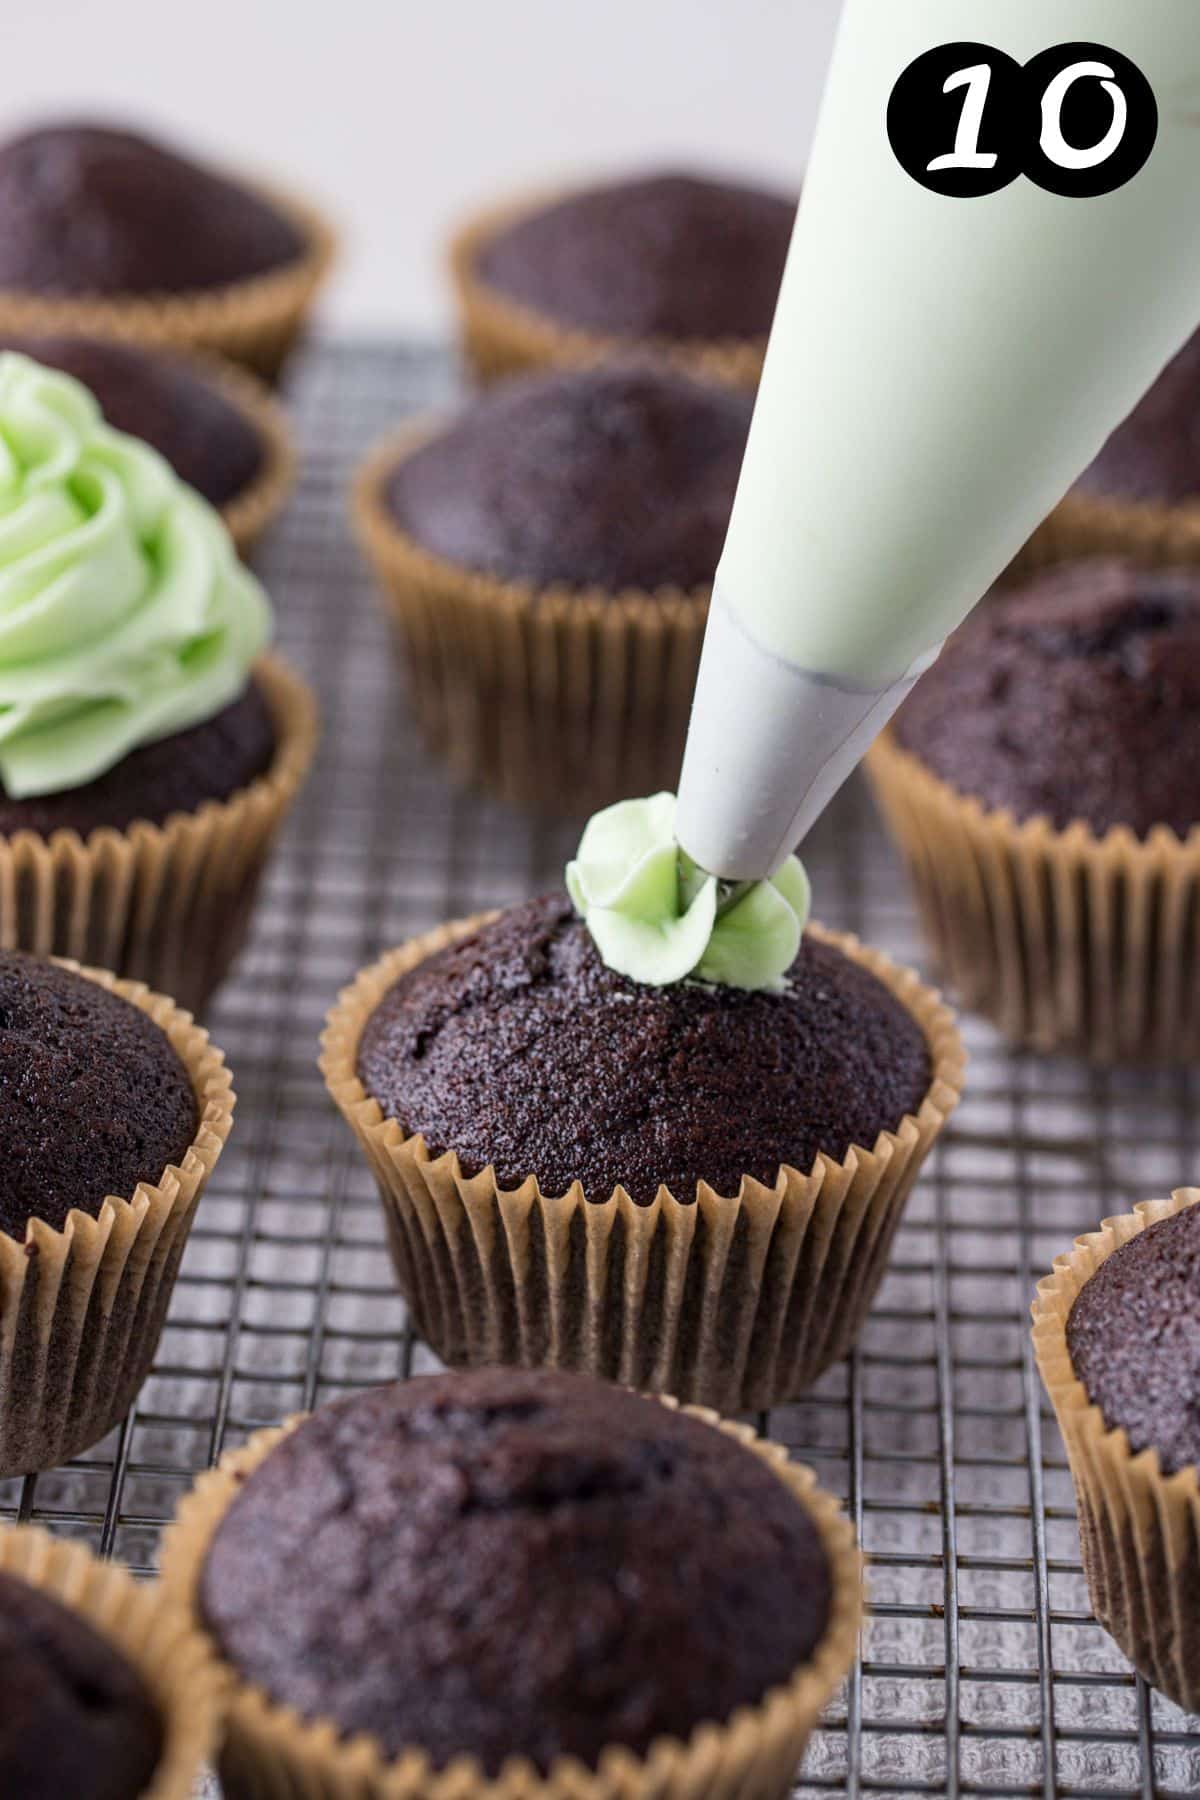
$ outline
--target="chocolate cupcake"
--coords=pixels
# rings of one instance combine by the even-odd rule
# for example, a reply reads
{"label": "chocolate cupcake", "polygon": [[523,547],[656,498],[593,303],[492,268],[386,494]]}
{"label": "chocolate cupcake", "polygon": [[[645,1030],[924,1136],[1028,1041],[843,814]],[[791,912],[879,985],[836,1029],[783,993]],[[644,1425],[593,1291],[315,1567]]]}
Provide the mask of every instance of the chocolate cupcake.
{"label": "chocolate cupcake", "polygon": [[967,1002],[993,1018],[1010,1037],[1039,1049],[1071,1048],[1097,1060],[1191,1057],[1200,1043],[1200,1012],[1186,976],[1194,955],[1195,892],[1200,870],[1200,578],[1114,560],[1058,566],[992,598],[953,638],[867,758],[878,796],[914,878],[927,931],[945,973]]}
{"label": "chocolate cupcake", "polygon": [[15,350],[75,378],[93,393],[109,425],[150,445],[166,458],[179,477],[220,511],[240,554],[246,553],[282,507],[294,479],[294,458],[284,412],[266,388],[247,372],[215,359],[157,352],[114,341],[69,337],[0,338],[0,351]]}
{"label": "chocolate cupcake", "polygon": [[94,1559],[85,1547],[26,1527],[0,1530],[0,1674],[5,1700],[0,1722],[0,1793],[20,1800],[188,1800],[217,1732],[216,1671],[200,1634],[155,1589],[137,1585],[125,1571]]}
{"label": "chocolate cupcake", "polygon": [[1124,555],[1149,563],[1200,563],[1200,332],[1173,359],[1127,419],[1112,434],[1098,456],[1037,533],[1028,550],[1035,560],[1055,561],[1078,557]]}
{"label": "chocolate cupcake", "polygon": [[195,1010],[204,1005],[240,947],[272,839],[309,765],[316,731],[308,690],[280,663],[261,654],[270,627],[267,603],[208,504],[181,484],[158,454],[104,422],[93,397],[73,379],[12,352],[0,354],[0,422],[17,458],[0,552],[0,582],[22,558],[26,532],[38,534],[40,563],[21,562],[21,580],[43,582],[44,605],[0,620],[0,914],[0,941],[7,946],[76,957],[146,981]]}
{"label": "chocolate cupcake", "polygon": [[62,1463],[100,1439],[124,1414],[149,1370],[198,1196],[229,1132],[234,1097],[219,1053],[173,1003],[113,977],[0,951],[0,1315],[15,1322],[0,1348],[0,1476],[27,1473]]}
{"label": "chocolate cupcake", "polygon": [[147,1793],[162,1754],[163,1726],[147,1685],[138,1671],[83,1619],[25,1582],[0,1572],[0,1679],[6,1699],[0,1726],[0,1792],[32,1800],[59,1800],[68,1793],[76,1800],[138,1800]]}
{"label": "chocolate cupcake", "polygon": [[[255,1439],[197,1485],[165,1544],[164,1583],[209,1635],[234,1695],[222,1778],[232,1796],[256,1791],[255,1782],[368,1797],[412,1787],[490,1793],[501,1779],[510,1795],[590,1792],[619,1757],[626,1791],[785,1794],[808,1731],[853,1654],[860,1600],[858,1562],[848,1527],[809,1476],[747,1432],[575,1376],[491,1369],[419,1379],[357,1395]],[[311,1580],[297,1584],[286,1572],[321,1544]]]}
{"label": "chocolate cupcake", "polygon": [[307,207],[216,173],[143,136],[101,124],[47,124],[0,145],[0,333],[77,333],[180,348],[216,349],[272,377],[277,374],[328,264],[332,245],[327,227]]}
{"label": "chocolate cupcake", "polygon": [[728,523],[752,411],[749,397],[645,364],[553,373],[508,384],[441,428],[422,426],[378,447],[360,473],[354,501],[358,530],[384,592],[424,733],[460,776],[492,786],[507,800],[544,811],[583,813],[629,793],[673,784],[678,773],[713,574]]}
{"label": "chocolate cupcake", "polygon": [[1195,1403],[1196,1349],[1200,1328],[1200,1190],[1188,1189],[1106,1222],[1101,1230],[1082,1238],[1040,1286],[1034,1308],[1034,1338],[1039,1364],[1062,1431],[1075,1483],[1086,1574],[1096,1616],[1147,1680],[1188,1711],[1200,1709],[1200,1442]]}
{"label": "chocolate cupcake", "polygon": [[[912,1181],[958,1096],[964,1057],[950,1016],[915,978],[854,941],[799,926],[806,904],[782,873],[725,921],[658,918],[631,921],[633,939],[653,960],[684,953],[677,965],[622,960],[605,934],[613,910],[587,901],[592,880],[611,883],[620,857],[611,836],[605,853],[590,864],[589,835],[569,878],[585,923],[559,895],[435,932],[395,951],[359,977],[330,1016],[322,1067],[333,1095],[367,1155],[380,1186],[397,1274],[419,1332],[449,1364],[501,1362],[572,1368],[732,1410],[792,1399],[850,1346],[870,1306]],[[626,884],[635,901],[653,887],[654,851]],[[600,814],[602,827],[637,808],[669,812],[666,796]],[[744,966],[760,942],[769,965]]]}
{"label": "chocolate cupcake", "polygon": [[488,212],[470,221],[455,238],[451,255],[466,355],[484,381],[532,368],[578,366],[637,349],[711,379],[753,388],[757,383],[794,223],[796,198],[741,183],[670,172],[640,176]]}

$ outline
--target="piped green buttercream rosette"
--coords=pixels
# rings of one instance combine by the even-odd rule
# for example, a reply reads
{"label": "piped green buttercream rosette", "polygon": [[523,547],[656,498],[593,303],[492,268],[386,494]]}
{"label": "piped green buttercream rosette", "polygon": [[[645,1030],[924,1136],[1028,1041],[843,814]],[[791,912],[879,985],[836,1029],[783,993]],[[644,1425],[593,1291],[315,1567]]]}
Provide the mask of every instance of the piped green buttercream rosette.
{"label": "piped green buttercream rosette", "polygon": [[623,801],[596,814],[585,828],[575,860],[568,865],[565,881],[573,903],[582,916],[604,962],[614,970],[646,985],[661,986],[689,979],[747,989],[779,989],[798,952],[811,901],[809,881],[800,860],[790,855],[771,878],[727,895],[716,878],[701,871],[681,849],[675,835],[676,803],[674,794]]}
{"label": "piped green buttercream rosette", "polygon": [[238,562],[230,538],[213,507],[181,482],[157,451],[107,425],[94,398],[80,383],[14,352],[0,355],[0,777],[11,798],[60,792],[83,785],[109,770],[132,749],[210,719],[237,697],[269,635],[269,609],[259,582]]}

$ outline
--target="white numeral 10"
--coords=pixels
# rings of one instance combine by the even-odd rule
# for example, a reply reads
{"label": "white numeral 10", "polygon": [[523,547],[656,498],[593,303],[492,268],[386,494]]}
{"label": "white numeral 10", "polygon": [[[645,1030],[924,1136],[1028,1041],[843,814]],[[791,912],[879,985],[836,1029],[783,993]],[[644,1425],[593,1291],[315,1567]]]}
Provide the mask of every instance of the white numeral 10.
{"label": "white numeral 10", "polygon": [[[1128,103],[1111,66],[1097,61],[1080,61],[1063,70],[1050,81],[1041,99],[1041,149],[1050,162],[1063,170],[1082,171],[1098,167],[1117,152],[1128,125]],[[927,172],[958,169],[993,169],[999,161],[996,154],[979,150],[979,136],[991,81],[991,69],[985,62],[959,70],[946,79],[942,92],[948,95],[960,88],[966,89],[953,149],[927,163]],[[1062,114],[1067,95],[1078,80],[1098,79],[1112,101],[1113,117],[1107,132],[1096,145],[1080,148],[1068,144],[1062,132]]]}

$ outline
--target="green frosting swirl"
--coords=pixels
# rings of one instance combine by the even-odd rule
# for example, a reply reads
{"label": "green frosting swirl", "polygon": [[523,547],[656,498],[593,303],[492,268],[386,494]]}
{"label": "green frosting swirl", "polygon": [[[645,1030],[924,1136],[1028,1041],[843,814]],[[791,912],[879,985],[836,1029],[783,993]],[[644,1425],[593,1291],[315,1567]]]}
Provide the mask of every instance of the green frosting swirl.
{"label": "green frosting swirl", "polygon": [[723,908],[717,878],[702,873],[680,848],[675,835],[676,800],[671,793],[622,802],[597,813],[586,826],[576,856],[566,869],[566,887],[607,966],[646,985],[663,986],[688,978],[746,989],[779,989],[797,954],[811,899],[808,878],[800,861],[792,855],[770,879],[752,884]]}
{"label": "green frosting swirl", "polygon": [[78,382],[16,353],[0,354],[0,779],[15,798],[73,789],[104,773],[136,746],[170,735],[212,717],[242,692],[251,664],[269,637],[269,607],[259,583],[239,562],[222,521],[207,502],[181,483],[158,452],[105,424],[94,397]]}

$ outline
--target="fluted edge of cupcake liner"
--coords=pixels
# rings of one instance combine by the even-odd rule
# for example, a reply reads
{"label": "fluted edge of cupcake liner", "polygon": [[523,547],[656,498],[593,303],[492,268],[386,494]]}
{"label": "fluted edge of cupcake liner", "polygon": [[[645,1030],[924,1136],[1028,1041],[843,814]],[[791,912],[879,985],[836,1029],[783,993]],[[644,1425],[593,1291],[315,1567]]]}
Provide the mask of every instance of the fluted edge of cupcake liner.
{"label": "fluted edge of cupcake liner", "polygon": [[39,295],[0,287],[0,333],[7,335],[77,335],[118,339],[155,348],[214,351],[274,382],[301,332],[314,299],[334,260],[337,237],[325,217],[306,201],[257,181],[240,181],[297,226],[307,246],[300,258],[279,268],[223,287],[175,294],[115,295]]}
{"label": "fluted edge of cupcake liner", "polygon": [[1093,557],[1122,556],[1147,565],[1194,565],[1200,563],[1200,503],[1171,505],[1090,495],[1074,491],[1058,504],[1031,539],[1023,559],[1027,567]]}
{"label": "fluted edge of cupcake liner", "polygon": [[1120,825],[1100,837],[1081,821],[1061,830],[1041,816],[1020,822],[954,789],[898,744],[889,730],[872,747],[865,762],[882,814],[906,862],[917,896],[922,923],[942,977],[962,1004],[992,1020],[1011,1042],[1041,1051],[1073,1051],[1099,1063],[1172,1061],[1192,1058],[1200,1051],[1200,827],[1185,839],[1163,826],[1141,839]]}
{"label": "fluted edge of cupcake liner", "polygon": [[358,1046],[366,1020],[398,976],[495,914],[441,928],[386,955],[345,990],[326,1022],[321,1065],[328,1088],[368,1159],[379,1188],[397,1277],[418,1332],[448,1365],[512,1364],[577,1370],[730,1412],[779,1404],[798,1395],[851,1346],[870,1310],[911,1185],[962,1092],[966,1056],[950,1010],[913,974],[849,936],[808,928],[874,974],[920,1024],[930,1051],[931,1084],[919,1109],[869,1147],[852,1147],[839,1162],[821,1153],[807,1173],[783,1166],[773,1187],[745,1176],[738,1194],[724,1198],[702,1181],[686,1203],[662,1187],[650,1205],[638,1205],[621,1186],[604,1202],[588,1201],[579,1182],[563,1195],[543,1194],[534,1173],[516,1190],[501,1189],[491,1168],[468,1177],[453,1149],[435,1159],[366,1093],[357,1073]]}
{"label": "fluted edge of cupcake liner", "polygon": [[141,1183],[131,1198],[108,1197],[95,1217],[73,1208],[61,1230],[31,1216],[22,1241],[0,1231],[0,1478],[59,1466],[96,1442],[120,1421],[149,1373],[196,1206],[231,1130],[235,1100],[231,1074],[207,1033],[171,999],[106,972],[60,958],[62,964],[135,1005],[161,1028],[187,1071],[197,1103],[197,1132],[180,1165],[169,1165],[157,1183]]}
{"label": "fluted edge of cupcake liner", "polygon": [[21,1580],[81,1617],[137,1670],[159,1710],[165,1741],[157,1770],[141,1800],[190,1800],[200,1769],[215,1747],[218,1727],[219,1678],[204,1636],[194,1628],[183,1609],[168,1600],[157,1585],[137,1583],[123,1567],[96,1558],[83,1544],[55,1537],[35,1526],[0,1527],[0,1572]]}
{"label": "fluted edge of cupcake liner", "polygon": [[548,813],[587,813],[629,794],[675,787],[708,611],[709,591],[538,588],[481,574],[431,554],[391,520],[381,499],[382,483],[399,461],[431,436],[441,421],[420,421],[374,448],[357,474],[351,499],[357,536],[373,568],[401,662],[406,668],[413,712],[430,748],[447,759],[457,779],[486,786],[512,804]]}
{"label": "fluted edge of cupcake liner", "polygon": [[[226,1683],[227,1734],[220,1772],[231,1800],[649,1800],[732,1800],[748,1794],[784,1800],[812,1728],[854,1661],[862,1615],[862,1562],[850,1523],[808,1468],[791,1462],[783,1448],[708,1410],[690,1407],[685,1411],[736,1439],[764,1460],[792,1491],[818,1530],[831,1575],[831,1608],[824,1634],[812,1657],[756,1706],[741,1708],[726,1721],[700,1725],[685,1742],[663,1738],[642,1757],[616,1746],[603,1753],[595,1770],[566,1757],[544,1775],[525,1760],[512,1759],[497,1778],[488,1778],[476,1760],[465,1755],[438,1771],[418,1748],[392,1759],[367,1735],[343,1738],[332,1721],[304,1718],[240,1677],[210,1638],[208,1642]],[[198,1480],[182,1501],[162,1543],[162,1581],[168,1593],[202,1632],[198,1589],[208,1549],[227,1509],[249,1476],[304,1415],[257,1433]],[[659,1395],[659,1403],[675,1409],[679,1401]]]}
{"label": "fluted edge of cupcake liner", "polygon": [[84,837],[63,829],[47,837],[24,830],[0,839],[0,947],[76,959],[147,983],[197,1013],[204,1007],[244,941],[262,873],[278,831],[308,771],[317,741],[317,713],[311,691],[280,659],[268,655],[253,668],[273,715],[277,736],[276,758],[268,772],[226,800],[209,802],[194,812],[174,815],[161,826],[138,821],[122,831],[102,827]]}
{"label": "fluted edge of cupcake liner", "polygon": [[1099,1230],[1077,1239],[1072,1251],[1056,1258],[1053,1273],[1040,1281],[1033,1307],[1033,1340],[1039,1369],[1062,1433],[1075,1486],[1084,1563],[1094,1613],[1122,1651],[1149,1682],[1190,1713],[1200,1709],[1200,1474],[1194,1466],[1164,1476],[1156,1449],[1134,1454],[1124,1429],[1110,1429],[1073,1369],[1067,1342],[1067,1322],[1076,1298],[1103,1261],[1148,1226],[1200,1202],[1200,1187],[1138,1205],[1134,1212],[1107,1220]]}
{"label": "fluted edge of cupcake liner", "polygon": [[198,378],[217,390],[255,430],[262,447],[262,466],[249,484],[220,510],[240,557],[245,558],[284,506],[295,484],[297,460],[292,433],[285,411],[269,387],[248,369],[213,352],[193,351],[180,353],[181,359],[191,365]]}
{"label": "fluted edge of cupcake liner", "polygon": [[533,196],[475,214],[456,232],[449,246],[448,263],[458,308],[464,353],[478,379],[486,384],[532,369],[586,367],[621,356],[644,355],[696,377],[729,386],[755,389],[761,376],[767,337],[703,340],[607,335],[565,325],[549,315],[508,297],[491,285],[479,271],[479,256],[487,242],[523,216],[566,197],[562,189]]}

